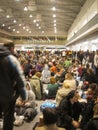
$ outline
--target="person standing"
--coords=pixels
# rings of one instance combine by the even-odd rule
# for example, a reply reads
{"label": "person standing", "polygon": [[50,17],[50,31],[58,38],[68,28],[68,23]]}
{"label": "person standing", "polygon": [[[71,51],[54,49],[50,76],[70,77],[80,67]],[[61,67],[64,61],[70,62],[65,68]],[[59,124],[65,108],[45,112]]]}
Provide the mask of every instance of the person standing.
{"label": "person standing", "polygon": [[8,44],[1,45],[0,48],[0,116],[2,119],[2,113],[3,115],[3,120],[4,118],[3,126],[3,130],[13,130],[14,113],[14,109],[16,101],[19,95],[22,99],[23,103],[24,103],[26,99],[25,82],[25,77],[24,77],[22,69],[20,64],[17,59],[14,55],[14,43],[6,43]]}
{"label": "person standing", "polygon": [[96,76],[98,76],[98,50],[96,50],[96,52],[94,56],[94,63]]}

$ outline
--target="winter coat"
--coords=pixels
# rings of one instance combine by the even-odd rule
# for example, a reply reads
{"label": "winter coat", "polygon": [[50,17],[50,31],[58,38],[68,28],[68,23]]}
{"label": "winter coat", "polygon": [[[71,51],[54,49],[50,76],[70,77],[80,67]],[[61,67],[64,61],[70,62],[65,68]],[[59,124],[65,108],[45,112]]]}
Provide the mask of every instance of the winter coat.
{"label": "winter coat", "polygon": [[76,90],[76,80],[74,79],[68,80],[70,79],[66,79],[65,81],[64,79],[64,84],[67,83],[69,84],[70,88],[70,90]]}
{"label": "winter coat", "polygon": [[41,82],[39,78],[40,77],[38,77],[35,75],[31,77],[33,78],[30,79],[30,83],[33,91],[35,93],[36,99],[39,99],[39,101],[42,97],[41,89],[42,85],[41,87]]}
{"label": "winter coat", "polygon": [[98,117],[95,117],[93,118],[88,122],[83,130],[98,130]]}
{"label": "winter coat", "polygon": [[14,98],[16,98],[20,95],[23,100],[27,99],[26,98],[25,84],[25,80],[22,69],[19,62],[18,61],[16,57],[11,54],[10,54],[9,50],[6,50],[8,49],[2,46],[0,46],[0,102],[6,103],[4,102],[9,102]]}
{"label": "winter coat", "polygon": [[63,98],[64,97],[72,90],[69,88],[61,87],[63,88],[58,89],[56,96],[56,102],[57,106],[58,106]]}
{"label": "winter coat", "polygon": [[75,130],[75,129],[72,124],[73,119],[77,121],[79,120],[79,116],[81,112],[81,106],[79,102],[77,102],[73,104],[71,104],[70,100],[68,100],[65,96],[61,101],[58,107],[57,108],[58,120],[57,125],[60,127],[62,127],[66,129],[67,130]]}
{"label": "winter coat", "polygon": [[88,101],[87,99],[87,104],[86,102],[82,108],[82,117],[81,124],[81,128],[84,128],[87,123],[89,120],[90,119],[93,117],[93,113],[94,101],[93,99],[89,99]]}
{"label": "winter coat", "polygon": [[41,78],[42,82],[47,83],[51,82],[50,81],[51,73],[47,64],[45,64],[45,66],[42,72],[42,77]]}

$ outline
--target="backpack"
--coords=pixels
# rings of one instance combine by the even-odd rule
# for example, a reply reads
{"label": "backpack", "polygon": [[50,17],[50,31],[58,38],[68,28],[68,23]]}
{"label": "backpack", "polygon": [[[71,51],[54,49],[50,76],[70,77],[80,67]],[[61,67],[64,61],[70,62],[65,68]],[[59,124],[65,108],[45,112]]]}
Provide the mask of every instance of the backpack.
{"label": "backpack", "polygon": [[50,100],[46,100],[45,102],[41,104],[40,109],[40,111],[44,111],[42,110],[45,109],[47,107],[51,108],[55,108],[56,107],[56,103]]}

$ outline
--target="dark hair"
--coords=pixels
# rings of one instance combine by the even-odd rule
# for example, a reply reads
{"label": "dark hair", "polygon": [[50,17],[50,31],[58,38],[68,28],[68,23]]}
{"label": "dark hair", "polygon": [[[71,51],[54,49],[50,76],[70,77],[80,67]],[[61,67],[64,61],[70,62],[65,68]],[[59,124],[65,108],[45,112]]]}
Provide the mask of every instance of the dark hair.
{"label": "dark hair", "polygon": [[8,48],[10,51],[11,47],[14,47],[15,46],[13,42],[8,42],[10,43],[5,43],[4,46]]}
{"label": "dark hair", "polygon": [[79,93],[75,90],[71,90],[73,91],[70,91],[66,97],[68,100],[69,100],[74,97],[76,93]]}
{"label": "dark hair", "polygon": [[90,87],[94,92],[96,90],[97,86],[97,84],[95,83],[93,83],[89,85],[89,89]]}
{"label": "dark hair", "polygon": [[57,114],[55,108],[50,108],[46,107],[48,108],[43,109],[43,116],[44,124],[47,125],[53,124],[57,122]]}

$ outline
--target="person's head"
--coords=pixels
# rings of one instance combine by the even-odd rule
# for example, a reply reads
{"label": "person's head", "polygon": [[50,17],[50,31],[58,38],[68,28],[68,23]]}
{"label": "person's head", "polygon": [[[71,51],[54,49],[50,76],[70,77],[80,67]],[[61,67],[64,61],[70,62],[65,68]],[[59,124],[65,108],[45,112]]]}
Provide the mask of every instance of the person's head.
{"label": "person's head", "polygon": [[70,86],[69,83],[64,82],[63,85],[63,87],[67,89],[68,87],[70,90]]}
{"label": "person's head", "polygon": [[93,108],[94,114],[94,115],[98,115],[98,103],[96,103]]}
{"label": "person's head", "polygon": [[87,95],[86,93],[87,99],[92,99],[94,96],[97,86],[97,84],[93,83],[91,84],[90,84],[87,90]]}
{"label": "person's head", "polygon": [[57,122],[57,114],[55,108],[50,108],[46,107],[48,108],[43,109],[42,113],[43,111],[43,120],[45,125],[49,125],[54,124]]}
{"label": "person's head", "polygon": [[98,56],[98,50],[97,48],[96,53]]}
{"label": "person's head", "polygon": [[72,101],[70,102],[73,103],[74,103],[78,101],[79,97],[79,92],[75,90],[71,90],[73,91],[69,92],[67,96],[66,96],[68,100]]}
{"label": "person's head", "polygon": [[13,42],[7,42],[9,43],[5,43],[4,46],[9,50],[10,50],[11,53],[14,54],[14,50],[15,46]]}
{"label": "person's head", "polygon": [[94,74],[94,73],[93,69],[89,68],[87,70],[88,75],[89,74]]}
{"label": "person's head", "polygon": [[55,84],[56,82],[56,80],[54,76],[51,76],[50,78],[50,82],[51,84]]}
{"label": "person's head", "polygon": [[66,79],[70,80],[73,79],[73,75],[71,73],[67,73],[65,76],[65,80]]}
{"label": "person's head", "polygon": [[35,75],[40,78],[41,76],[41,72],[36,72]]}

